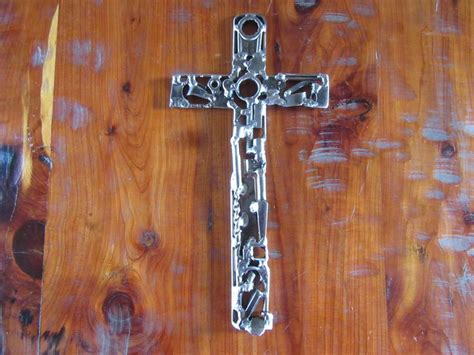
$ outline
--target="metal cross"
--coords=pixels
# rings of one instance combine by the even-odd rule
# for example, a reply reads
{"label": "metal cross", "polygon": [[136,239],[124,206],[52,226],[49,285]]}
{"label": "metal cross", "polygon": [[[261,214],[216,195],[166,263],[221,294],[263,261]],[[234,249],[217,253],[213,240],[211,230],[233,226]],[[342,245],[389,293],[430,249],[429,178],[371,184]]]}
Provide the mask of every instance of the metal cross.
{"label": "metal cross", "polygon": [[233,112],[233,133],[230,140],[232,155],[232,173],[230,186],[231,226],[231,235],[232,323],[235,328],[245,330],[254,335],[261,335],[268,329],[272,328],[272,315],[269,311],[269,297],[270,275],[268,264],[267,242],[266,235],[268,208],[265,174],[266,168],[265,146],[266,134],[266,105],[276,105],[285,107],[302,106],[314,108],[327,108],[329,99],[329,77],[325,74],[306,75],[280,74],[273,76],[266,75],[266,22],[262,16],[254,14],[242,14],[233,19],[233,55],[232,72],[228,75],[212,74],[208,75],[186,74],[174,75],[172,81],[170,107],[186,108],[231,108]]}

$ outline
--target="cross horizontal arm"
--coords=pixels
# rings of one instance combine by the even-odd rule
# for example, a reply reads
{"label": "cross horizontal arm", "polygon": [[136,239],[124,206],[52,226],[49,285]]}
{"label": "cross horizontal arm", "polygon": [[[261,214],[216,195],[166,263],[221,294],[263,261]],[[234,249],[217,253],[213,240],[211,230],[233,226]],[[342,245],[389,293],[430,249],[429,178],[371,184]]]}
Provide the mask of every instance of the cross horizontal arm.
{"label": "cross horizontal arm", "polygon": [[224,92],[221,85],[222,81],[229,77],[225,75],[209,75],[187,74],[179,74],[172,77],[172,85],[170,99],[170,107],[185,108],[227,108],[228,97],[224,96]]}
{"label": "cross horizontal arm", "polygon": [[303,106],[313,108],[327,108],[329,104],[329,76],[325,74],[304,75],[298,74],[280,74],[268,77],[266,83],[267,97],[264,102],[268,105],[276,105],[286,107]]}
{"label": "cross horizontal arm", "polygon": [[[290,74],[280,74],[274,76],[270,76],[264,81],[265,93],[266,98],[259,98],[268,105],[275,105],[287,107],[303,106],[313,108],[327,108],[329,104],[329,77],[325,74],[306,75]],[[229,108],[228,103],[231,98],[221,84],[230,76],[222,75],[208,75],[180,74],[173,76],[170,100],[170,107],[187,108]]]}

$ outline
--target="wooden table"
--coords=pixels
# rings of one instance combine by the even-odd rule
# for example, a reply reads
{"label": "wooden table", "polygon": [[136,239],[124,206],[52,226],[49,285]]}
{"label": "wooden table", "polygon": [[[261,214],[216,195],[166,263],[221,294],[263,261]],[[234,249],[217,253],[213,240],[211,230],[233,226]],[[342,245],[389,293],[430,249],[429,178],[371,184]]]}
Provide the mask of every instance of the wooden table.
{"label": "wooden table", "polygon": [[[236,1],[213,0],[151,1],[99,0],[9,0],[0,2],[0,354],[51,353],[297,353],[442,353],[461,354],[474,353],[474,54],[474,3],[466,0],[354,0]],[[327,73],[331,76],[331,103],[328,111],[270,108],[268,149],[269,251],[272,274],[271,308],[275,317],[275,328],[259,339],[234,330],[230,325],[229,202],[231,112],[215,110],[169,110],[168,105],[171,74],[178,72],[228,73],[231,67],[231,18],[243,12],[261,12],[268,21],[268,72]]]}

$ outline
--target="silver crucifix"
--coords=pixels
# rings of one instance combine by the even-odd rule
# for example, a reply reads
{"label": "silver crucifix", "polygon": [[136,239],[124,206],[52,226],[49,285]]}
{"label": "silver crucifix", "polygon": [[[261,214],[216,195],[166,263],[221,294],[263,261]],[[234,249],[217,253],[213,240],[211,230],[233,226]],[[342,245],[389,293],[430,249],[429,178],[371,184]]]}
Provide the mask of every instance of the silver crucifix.
{"label": "silver crucifix", "polygon": [[265,143],[266,137],[266,105],[276,105],[285,107],[302,106],[314,108],[327,108],[329,99],[329,77],[325,74],[304,75],[280,74],[273,76],[266,75],[266,22],[262,16],[254,14],[245,14],[233,18],[233,55],[232,72],[228,75],[211,74],[207,75],[183,74],[173,75],[170,102],[170,107],[187,108],[231,108],[233,112],[233,133],[230,140],[232,153],[232,173],[230,185],[231,235],[232,323],[235,328],[245,330],[254,335],[261,335],[268,329],[272,328],[272,315],[269,311],[269,297],[270,275],[268,260],[266,232],[268,211],[265,174],[266,168]]}

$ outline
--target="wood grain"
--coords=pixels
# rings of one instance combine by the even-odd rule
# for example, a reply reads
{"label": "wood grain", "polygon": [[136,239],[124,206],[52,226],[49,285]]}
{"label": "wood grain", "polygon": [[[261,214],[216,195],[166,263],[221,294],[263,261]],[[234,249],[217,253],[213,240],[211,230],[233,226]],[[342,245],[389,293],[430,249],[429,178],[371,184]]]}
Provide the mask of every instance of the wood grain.
{"label": "wood grain", "polygon": [[48,38],[55,38],[55,30],[50,27],[56,5],[53,1],[43,1],[22,6],[19,2],[0,2],[0,75],[2,84],[0,88],[0,278],[0,353],[33,353],[38,350],[42,275],[43,267],[43,248],[47,215],[48,183],[52,160],[51,146],[47,133],[51,126],[53,101],[54,79],[46,69],[55,67],[50,63],[55,59],[53,44]]}
{"label": "wood grain", "polygon": [[[474,166],[473,71],[474,5],[468,1],[297,0],[293,1],[145,0],[18,1],[0,1],[0,233],[0,354],[7,353],[329,353],[441,353],[466,354],[474,352]],[[168,108],[170,77],[177,72],[229,73],[231,65],[231,18],[246,11],[265,14],[268,24],[267,58],[268,72],[327,73],[331,76],[331,105],[327,111],[271,108],[268,113],[268,178],[270,266],[272,271],[271,308],[275,316],[275,328],[259,339],[233,330],[230,323],[229,204],[231,113],[224,110],[172,110]]]}

